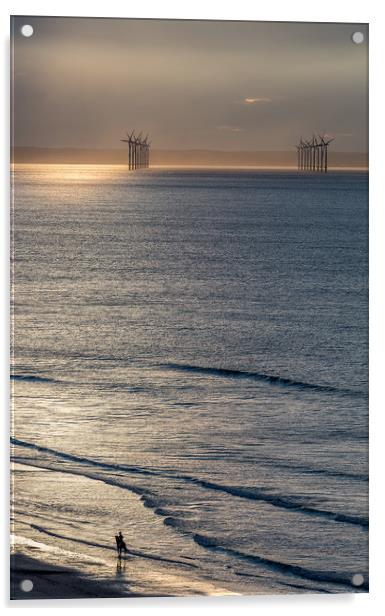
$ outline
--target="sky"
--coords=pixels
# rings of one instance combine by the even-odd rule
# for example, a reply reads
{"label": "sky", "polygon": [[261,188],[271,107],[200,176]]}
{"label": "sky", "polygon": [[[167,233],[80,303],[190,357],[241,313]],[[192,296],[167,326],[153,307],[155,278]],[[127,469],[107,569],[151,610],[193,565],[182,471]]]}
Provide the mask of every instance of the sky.
{"label": "sky", "polygon": [[[362,24],[332,24],[114,19],[38,17],[13,17],[12,51],[13,59],[13,142],[15,146],[90,148],[119,148],[126,131],[135,129],[149,135],[155,149],[205,149],[247,151],[264,150],[291,150],[301,136],[308,138],[314,133],[324,132],[335,137],[335,150],[349,152],[367,152],[368,27]],[[27,23],[33,25],[34,33],[29,39],[22,36],[19,28]],[[363,31],[366,40],[360,45],[352,43],[351,36],[354,31]]]}

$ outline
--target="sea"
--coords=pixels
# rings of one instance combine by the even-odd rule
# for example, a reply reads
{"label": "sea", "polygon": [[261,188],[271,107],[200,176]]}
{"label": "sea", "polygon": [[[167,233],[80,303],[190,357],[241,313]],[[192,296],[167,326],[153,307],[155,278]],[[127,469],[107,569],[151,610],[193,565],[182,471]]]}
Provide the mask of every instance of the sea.
{"label": "sea", "polygon": [[[326,174],[254,169],[156,169],[129,171],[123,166],[83,165],[15,165],[12,174],[12,371],[11,375],[12,549],[44,562],[69,567],[98,582],[108,583],[117,596],[133,593],[145,596],[367,592],[368,582],[368,179],[366,171],[330,171]],[[121,561],[116,556],[115,535],[121,530],[129,552]]]}

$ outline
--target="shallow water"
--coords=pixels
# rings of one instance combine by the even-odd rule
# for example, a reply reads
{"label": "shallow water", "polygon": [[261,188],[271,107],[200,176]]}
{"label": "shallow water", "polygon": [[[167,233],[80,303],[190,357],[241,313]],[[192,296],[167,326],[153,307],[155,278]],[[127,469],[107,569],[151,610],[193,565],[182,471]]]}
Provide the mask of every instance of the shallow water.
{"label": "shallow water", "polygon": [[[294,172],[157,170],[128,173],[124,167],[30,165],[15,168],[13,223],[14,330],[13,347],[13,459],[36,467],[26,480],[25,465],[16,472],[15,531],[18,536],[107,562],[115,569],[114,532],[121,527],[132,551],[184,563],[167,565],[170,578],[174,567],[184,566],[183,577],[167,587],[170,593],[219,592],[342,592],[367,589],[367,448],[367,174],[342,172],[301,176]],[[357,590],[350,580],[355,573],[364,575],[364,584]],[[152,584],[156,592],[166,592],[163,579]],[[86,565],[93,576],[99,570]]]}

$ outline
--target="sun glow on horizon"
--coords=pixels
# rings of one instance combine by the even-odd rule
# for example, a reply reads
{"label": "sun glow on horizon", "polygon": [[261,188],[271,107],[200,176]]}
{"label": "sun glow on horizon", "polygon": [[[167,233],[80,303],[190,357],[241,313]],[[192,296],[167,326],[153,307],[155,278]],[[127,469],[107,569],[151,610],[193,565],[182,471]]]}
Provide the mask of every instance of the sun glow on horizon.
{"label": "sun glow on horizon", "polygon": [[251,105],[261,103],[265,103],[272,102],[272,99],[268,97],[246,97],[243,101],[243,103],[247,105]]}

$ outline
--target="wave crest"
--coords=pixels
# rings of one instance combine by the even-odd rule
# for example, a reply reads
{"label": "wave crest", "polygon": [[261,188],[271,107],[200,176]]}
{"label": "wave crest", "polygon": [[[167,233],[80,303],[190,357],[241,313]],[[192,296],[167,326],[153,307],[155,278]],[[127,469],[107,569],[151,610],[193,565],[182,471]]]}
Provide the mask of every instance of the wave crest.
{"label": "wave crest", "polygon": [[296,380],[281,376],[268,374],[254,371],[245,371],[232,369],[212,367],[207,367],[188,364],[167,363],[159,366],[171,370],[203,374],[225,378],[247,379],[270,383],[274,385],[291,387],[295,388],[327,392],[334,392],[347,395],[363,395],[363,392],[327,385],[311,383]]}
{"label": "wave crest", "polygon": [[[222,552],[229,555],[276,571],[285,574],[290,574],[297,577],[317,582],[325,582],[352,588],[357,588],[352,581],[352,576],[337,573],[333,574],[328,572],[309,569],[298,565],[286,563],[247,553],[242,552],[229,547],[222,546],[216,538],[198,534],[194,534],[193,538],[196,543],[202,547]],[[368,590],[368,583],[365,580],[359,589]]]}

